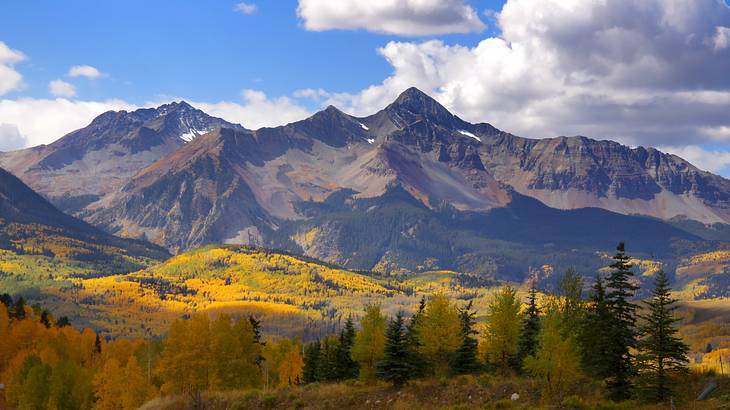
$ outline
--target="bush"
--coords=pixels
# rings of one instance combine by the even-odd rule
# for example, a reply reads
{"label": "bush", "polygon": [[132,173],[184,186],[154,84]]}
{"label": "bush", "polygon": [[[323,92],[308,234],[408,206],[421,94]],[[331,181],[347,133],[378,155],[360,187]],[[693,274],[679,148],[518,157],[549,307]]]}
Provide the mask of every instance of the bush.
{"label": "bush", "polygon": [[495,401],[494,408],[497,409],[508,409],[513,407],[513,404],[511,400],[507,399],[503,399],[496,402]]}
{"label": "bush", "polygon": [[575,410],[586,410],[589,408],[581,398],[575,395],[571,395],[564,398],[561,404],[563,407]]}
{"label": "bush", "polygon": [[265,407],[270,408],[274,408],[276,405],[277,401],[277,397],[274,395],[266,395],[261,398],[262,405]]}

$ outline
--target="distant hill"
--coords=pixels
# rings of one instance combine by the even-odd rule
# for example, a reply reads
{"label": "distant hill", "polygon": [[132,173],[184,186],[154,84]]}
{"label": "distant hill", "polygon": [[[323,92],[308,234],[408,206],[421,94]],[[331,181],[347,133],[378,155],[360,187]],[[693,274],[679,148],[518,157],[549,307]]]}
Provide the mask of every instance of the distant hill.
{"label": "distant hill", "polygon": [[83,263],[94,267],[100,273],[132,271],[148,265],[150,261],[164,260],[169,254],[162,248],[145,242],[115,237],[78,219],[64,214],[10,173],[0,168],[0,249],[18,255],[54,257],[71,262]]}

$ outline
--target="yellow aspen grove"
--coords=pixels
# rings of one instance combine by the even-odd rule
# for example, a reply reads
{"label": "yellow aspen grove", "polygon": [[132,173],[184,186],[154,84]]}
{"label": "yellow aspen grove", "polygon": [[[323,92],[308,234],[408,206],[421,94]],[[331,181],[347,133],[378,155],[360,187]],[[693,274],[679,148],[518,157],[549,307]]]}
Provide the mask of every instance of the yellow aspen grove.
{"label": "yellow aspen grove", "polygon": [[301,345],[296,342],[289,351],[285,353],[278,367],[279,379],[279,385],[284,386],[288,385],[291,386],[296,385],[301,383],[302,379],[304,364],[304,360],[301,351]]}
{"label": "yellow aspen grove", "polygon": [[121,400],[125,393],[126,385],[124,371],[116,359],[109,359],[95,376],[93,382],[95,401],[93,410],[119,410],[124,409]]}
{"label": "yellow aspen grove", "polygon": [[141,367],[133,354],[129,359],[123,371],[124,377],[124,390],[119,400],[124,410],[133,410],[138,408],[154,395],[154,389],[149,385]]}
{"label": "yellow aspen grove", "polygon": [[564,316],[557,301],[552,301],[548,303],[538,340],[538,347],[535,355],[525,359],[525,368],[533,375],[544,381],[547,398],[562,398],[566,388],[572,385],[580,376],[580,359],[574,338],[569,335],[563,337]]}
{"label": "yellow aspen grove", "polygon": [[178,320],[174,322],[167,337],[159,364],[158,372],[164,381],[163,391],[173,393],[186,393],[195,394],[208,388],[209,367],[210,361],[210,338],[209,321],[206,315],[194,315],[188,320]]}

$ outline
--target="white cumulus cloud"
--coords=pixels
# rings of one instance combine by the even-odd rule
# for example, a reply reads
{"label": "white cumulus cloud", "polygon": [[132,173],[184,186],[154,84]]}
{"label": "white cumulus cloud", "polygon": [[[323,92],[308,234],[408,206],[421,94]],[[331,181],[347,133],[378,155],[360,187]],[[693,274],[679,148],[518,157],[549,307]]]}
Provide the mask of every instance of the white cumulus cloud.
{"label": "white cumulus cloud", "polygon": [[374,32],[410,36],[420,36],[453,33],[481,32],[486,27],[474,9],[463,0],[370,0],[366,1],[356,0],[299,0],[297,12],[307,30],[318,31],[337,29],[355,30],[360,29]]}
{"label": "white cumulus cloud", "polygon": [[[21,98],[0,100],[0,123],[4,126],[0,133],[0,151],[26,147],[50,143],[70,132],[88,125],[97,116],[109,110],[125,110],[129,111],[145,107],[155,107],[176,100],[185,99],[180,97],[166,97],[166,98],[137,105],[120,100],[92,101],[73,100],[65,98],[47,99]],[[267,126],[276,126],[303,119],[311,115],[310,111],[300,105],[294,100],[286,96],[270,98],[260,90],[242,90],[240,101],[201,102],[188,100],[193,106],[213,115],[234,123],[238,123],[250,129],[255,129]],[[10,142],[3,144],[5,135]],[[12,142],[9,136],[13,135]]]}
{"label": "white cumulus cloud", "polygon": [[62,98],[52,99],[19,98],[19,99],[6,99],[0,100],[0,123],[9,125],[17,129],[25,142],[25,146],[32,146],[49,143],[72,131],[83,127],[89,124],[93,118],[109,110],[134,109],[138,107],[119,100],[97,101],[79,101]]}
{"label": "white cumulus cloud", "polygon": [[337,105],[354,114],[365,115],[382,108],[408,87],[415,86],[430,94],[464,119],[474,122],[489,122],[502,129],[519,135],[538,138],[562,135],[585,135],[596,138],[616,139],[630,145],[682,147],[712,142],[730,142],[730,50],[725,48],[723,27],[730,27],[730,8],[720,0],[610,0],[509,0],[495,18],[502,32],[497,36],[485,38],[473,47],[449,44],[439,40],[420,42],[398,41],[389,42],[377,51],[393,66],[393,73],[383,81],[354,94],[323,92],[319,90],[302,91],[302,95]]}
{"label": "white cumulus cloud", "polygon": [[286,96],[270,98],[262,91],[247,89],[241,92],[243,102],[229,101],[224,101],[212,103],[208,102],[191,102],[192,105],[211,115],[219,117],[231,122],[240,124],[249,129],[257,129],[263,127],[271,127],[285,124],[303,119],[312,113],[292,99]]}
{"label": "white cumulus cloud", "polygon": [[710,150],[697,146],[684,146],[682,147],[658,147],[663,151],[674,154],[688,161],[703,170],[716,173],[722,170],[730,165],[730,152],[718,150]]}
{"label": "white cumulus cloud", "polygon": [[256,4],[242,2],[237,4],[234,7],[234,11],[239,12],[246,15],[250,15],[256,12],[257,8]]}
{"label": "white cumulus cloud", "polygon": [[716,51],[727,49],[730,45],[730,27],[721,26],[716,27],[716,31],[715,35],[712,40],[714,47]]}
{"label": "white cumulus cloud", "polygon": [[53,96],[60,97],[74,97],[76,94],[76,88],[71,84],[62,80],[57,79],[50,82],[48,87],[50,92]]}
{"label": "white cumulus cloud", "polygon": [[18,129],[15,125],[9,124],[0,123],[0,152],[6,151],[10,151],[22,148],[26,146],[28,142],[20,133]]}
{"label": "white cumulus cloud", "polygon": [[77,65],[71,67],[68,72],[69,77],[85,77],[91,79],[96,79],[101,77],[105,75],[96,68],[92,66],[86,65]]}
{"label": "white cumulus cloud", "polygon": [[0,95],[3,95],[11,91],[19,89],[22,85],[22,76],[19,72],[15,70],[14,65],[22,61],[26,58],[22,52],[10,48],[4,42],[0,41]]}

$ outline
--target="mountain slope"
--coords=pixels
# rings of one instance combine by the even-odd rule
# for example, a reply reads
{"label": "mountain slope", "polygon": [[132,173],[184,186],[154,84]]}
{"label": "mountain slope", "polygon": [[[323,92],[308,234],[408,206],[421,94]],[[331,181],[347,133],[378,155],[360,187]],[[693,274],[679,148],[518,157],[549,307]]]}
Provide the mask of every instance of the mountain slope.
{"label": "mountain slope", "polygon": [[[389,106],[372,116],[357,119],[331,107],[305,120],[282,126],[254,131],[221,129],[208,133],[139,172],[125,187],[89,208],[88,220],[122,234],[145,237],[178,252],[208,243],[255,243],[294,251],[354,269],[373,269],[381,271],[447,269],[521,279],[531,267],[551,265],[562,269],[575,264],[588,271],[599,268],[604,260],[595,252],[609,250],[620,240],[630,240],[634,253],[674,260],[678,257],[677,244],[684,240],[705,248],[713,245],[696,235],[657,219],[624,215],[595,208],[560,210],[546,206],[507,184],[503,165],[517,149],[494,155],[484,155],[490,149],[519,142],[531,148],[532,140],[517,139],[486,124],[472,125],[451,114],[437,102],[414,88],[408,90]],[[583,185],[584,189],[601,193],[602,185]],[[544,161],[547,168],[561,169],[558,163]],[[648,183],[634,190],[649,193]],[[625,179],[618,185],[631,188]]]}
{"label": "mountain slope", "polygon": [[487,167],[496,179],[515,188],[518,192],[535,198],[552,207],[566,209],[598,207],[626,214],[642,214],[664,219],[682,217],[706,223],[730,223],[730,181],[719,176],[700,170],[688,162],[674,155],[663,153],[653,148],[630,148],[611,141],[598,141],[583,137],[562,137],[536,140],[526,139],[488,129],[485,133],[476,130],[477,135],[483,136],[480,154]]}
{"label": "mountain slope", "polygon": [[7,171],[0,169],[0,249],[23,255],[41,255],[94,263],[103,266],[103,271],[112,271],[118,269],[125,271],[133,270],[145,265],[143,260],[162,260],[168,255],[162,248],[143,242],[115,237],[61,212]]}
{"label": "mountain slope", "polygon": [[[295,208],[300,201],[321,201],[340,189],[351,189],[364,198],[382,195],[390,184],[397,183],[428,205],[447,203],[464,210],[485,210],[504,205],[509,198],[508,194],[485,170],[471,139],[432,121],[421,121],[389,134],[370,131],[365,119],[354,118],[331,107],[310,118],[281,127],[261,129],[257,131],[220,129],[205,135],[143,170],[117,193],[93,206],[89,220],[112,230],[133,235],[145,234],[147,238],[176,250],[213,242],[247,242],[249,237],[261,239],[284,222],[304,218]],[[424,132],[430,136],[428,141],[419,136]]]}
{"label": "mountain slope", "polygon": [[173,152],[199,135],[220,127],[243,129],[239,126],[208,115],[184,102],[167,104],[153,109],[141,109],[131,112],[122,111],[105,113],[94,119],[90,125],[67,135],[51,144],[8,153],[0,153],[0,166],[16,174],[27,184],[66,211],[79,214],[87,205],[120,188],[137,172],[162,157]]}

